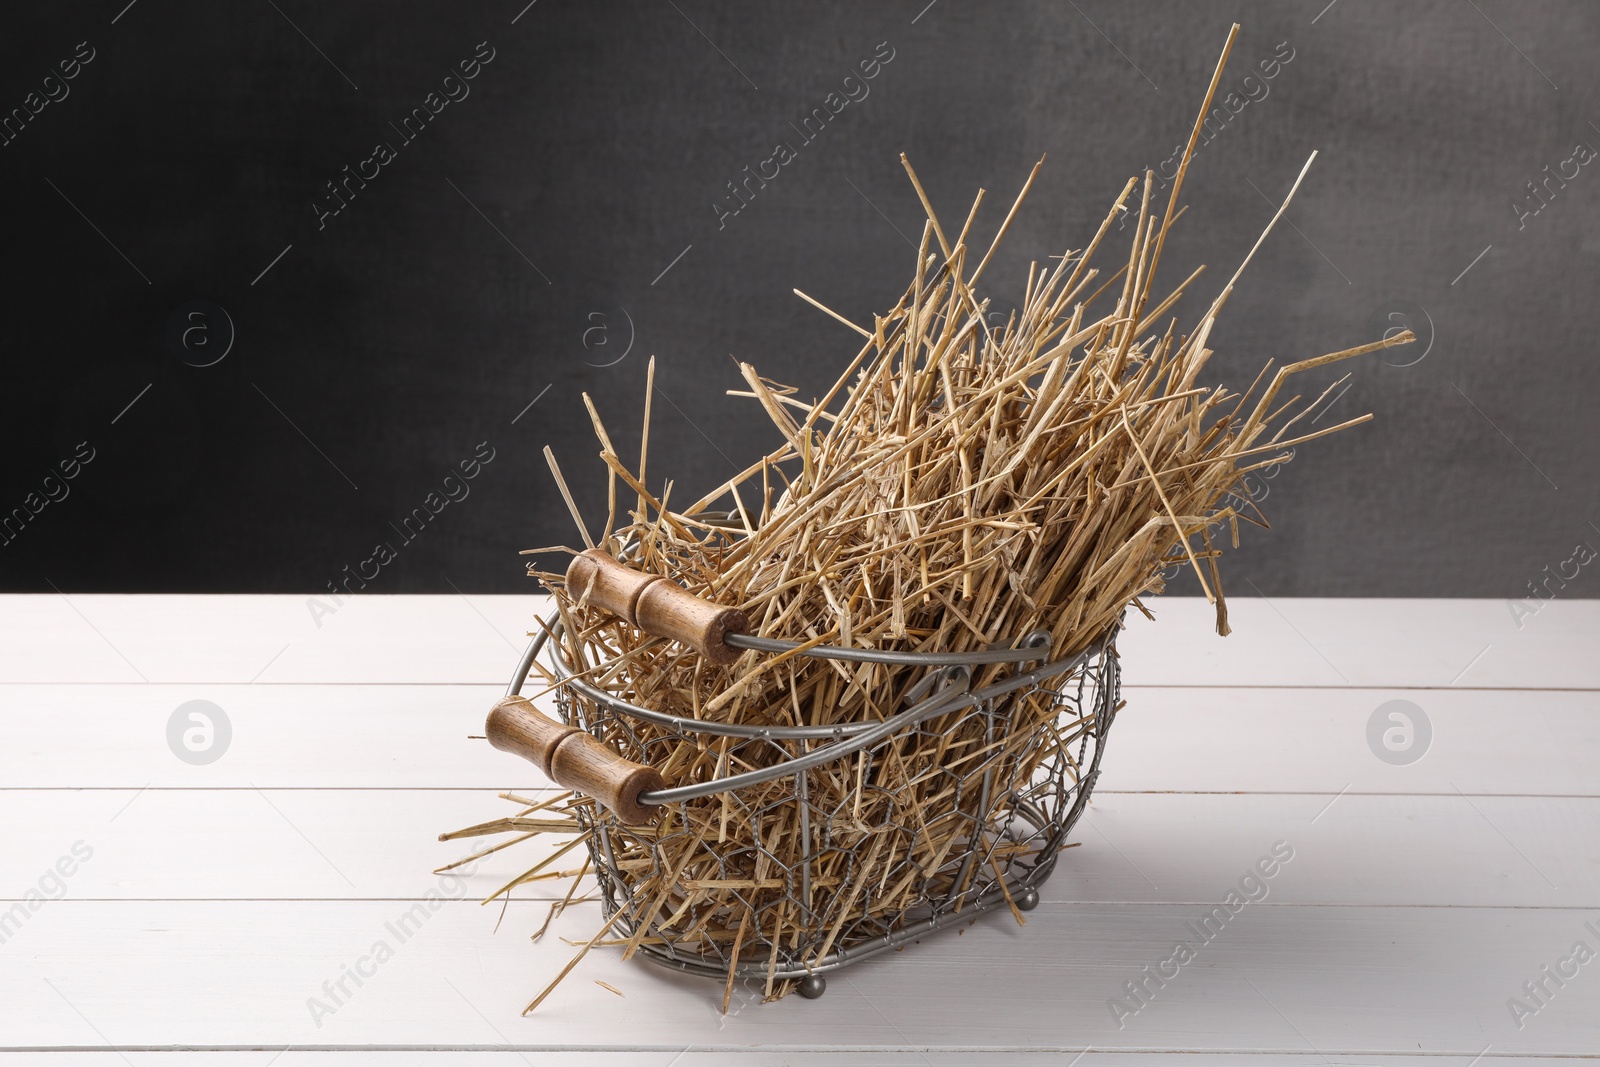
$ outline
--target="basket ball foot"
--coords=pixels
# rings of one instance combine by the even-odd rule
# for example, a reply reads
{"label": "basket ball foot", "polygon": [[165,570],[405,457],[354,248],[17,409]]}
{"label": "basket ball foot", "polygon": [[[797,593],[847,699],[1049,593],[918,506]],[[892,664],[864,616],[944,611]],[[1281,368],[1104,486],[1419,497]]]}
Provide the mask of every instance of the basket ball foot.
{"label": "basket ball foot", "polygon": [[798,991],[803,998],[814,1000],[820,998],[826,990],[826,980],[822,975],[810,974],[801,980],[798,987]]}
{"label": "basket ball foot", "polygon": [[1041,898],[1037,889],[1030,888],[1015,898],[1015,903],[1019,910],[1026,912],[1032,911],[1039,905]]}

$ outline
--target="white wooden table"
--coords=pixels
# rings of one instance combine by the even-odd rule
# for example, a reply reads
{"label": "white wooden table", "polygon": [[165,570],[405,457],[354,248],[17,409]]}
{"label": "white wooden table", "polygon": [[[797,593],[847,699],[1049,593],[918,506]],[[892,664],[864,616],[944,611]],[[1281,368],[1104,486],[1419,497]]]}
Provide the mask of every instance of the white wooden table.
{"label": "white wooden table", "polygon": [[[1159,622],[1135,621],[1122,640],[1127,688],[1091,808],[1025,929],[1001,914],[839,973],[820,1001],[738,1002],[725,1018],[714,986],[597,949],[532,1017],[522,1008],[598,922],[597,903],[572,908],[537,945],[528,938],[549,909],[538,893],[519,892],[503,918],[476,900],[527,865],[528,852],[496,854],[461,887],[429,873],[472,843],[439,844],[436,833],[506,812],[497,790],[544,788],[531,767],[469,739],[518,658],[537,597],[357,597],[316,626],[302,597],[0,596],[0,1049],[26,1064],[565,1064],[653,1066],[745,1063],[1193,1065],[1202,1064],[1567,1064],[1600,1060],[1600,960],[1565,964],[1578,941],[1600,950],[1600,602],[1552,601],[1520,627],[1504,601],[1230,600],[1235,635],[1217,639],[1201,602],[1158,599]],[[1294,859],[1134,1013],[1124,984],[1155,967],[1278,841]],[[168,719],[191,699],[222,707],[233,735],[219,759],[191,766],[168,749]],[[1422,759],[1397,766],[1369,747],[1368,719],[1392,699],[1420,706],[1434,734]],[[310,1006],[381,942],[394,952],[318,1019]],[[445,898],[403,943],[389,928],[429,894]],[[1578,970],[1556,985],[1542,968]]]}

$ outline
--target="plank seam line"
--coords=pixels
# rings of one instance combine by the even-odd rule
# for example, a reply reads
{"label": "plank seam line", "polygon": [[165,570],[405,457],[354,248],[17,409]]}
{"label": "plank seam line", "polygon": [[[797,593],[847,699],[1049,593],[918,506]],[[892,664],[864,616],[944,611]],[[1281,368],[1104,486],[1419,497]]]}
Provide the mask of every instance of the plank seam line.
{"label": "plank seam line", "polygon": [[[49,899],[48,904],[79,903],[83,904],[210,903],[274,904],[289,903],[342,904],[367,903],[423,902],[438,898],[415,897],[243,897],[197,898],[173,897],[156,898],[126,897],[69,897]],[[1260,908],[1421,910],[1592,912],[1600,909],[1600,903],[1563,905],[1392,903],[1260,901]],[[1103,899],[1053,899],[1047,896],[1041,899],[1041,905],[1100,907],[1207,907],[1216,905],[1216,900],[1125,900]],[[455,899],[445,898],[441,902],[447,904],[482,906],[482,901],[469,897]],[[515,903],[538,903],[564,899],[553,896],[514,898]],[[983,912],[972,915],[974,920],[998,916],[1004,913]],[[24,898],[0,898],[0,903],[23,903]]]}
{"label": "plank seam line", "polygon": [[[76,792],[348,792],[356,791],[410,793],[415,792],[457,792],[487,795],[501,791],[524,793],[546,793],[556,791],[548,786],[513,787],[503,790],[482,786],[406,786],[394,785],[372,786],[171,786],[98,785],[90,786],[0,786],[0,795],[11,793],[71,791]],[[1414,792],[1363,791],[1223,790],[1146,790],[1097,788],[1093,795],[1160,796],[1317,797],[1340,796],[1390,798],[1446,798],[1467,797],[1489,799],[1600,799],[1600,793],[1512,793],[1420,791]]]}
{"label": "plank seam line", "polygon": [[[158,1045],[64,1045],[0,1046],[0,1052],[71,1053],[263,1052],[441,1052],[630,1053],[681,1053],[681,1045],[470,1044],[216,1044],[182,1043]],[[1600,1055],[1577,1052],[1495,1052],[1360,1049],[1356,1050],[1326,1049],[1319,1051],[1290,1048],[1176,1048],[1169,1046],[1131,1046],[1120,1048],[1094,1048],[1096,1055],[1266,1056],[1315,1058],[1322,1063],[1332,1056],[1350,1057],[1469,1058],[1477,1054],[1483,1060],[1568,1060],[1581,1063],[1600,1061]],[[819,1053],[1048,1054],[1072,1055],[1082,1052],[1080,1047],[1040,1045],[886,1045],[850,1044],[828,1045],[764,1044],[760,1045],[691,1046],[695,1052],[748,1057],[753,1051],[778,1054]]]}
{"label": "plank seam line", "polygon": [[[456,681],[332,680],[248,682],[234,679],[123,681],[88,681],[47,678],[30,680],[0,680],[0,687],[21,686],[105,686],[137,688],[151,686],[178,687],[230,687],[260,689],[279,687],[361,687],[386,688],[450,687],[501,690],[505,688],[505,681]],[[1121,688],[1131,691],[1176,689],[1191,690],[1368,691],[1471,692],[1558,692],[1591,693],[1600,692],[1600,686],[1558,686],[1524,685],[1484,686],[1396,684],[1304,685],[1256,683],[1170,682],[1166,683],[1125,683]]]}

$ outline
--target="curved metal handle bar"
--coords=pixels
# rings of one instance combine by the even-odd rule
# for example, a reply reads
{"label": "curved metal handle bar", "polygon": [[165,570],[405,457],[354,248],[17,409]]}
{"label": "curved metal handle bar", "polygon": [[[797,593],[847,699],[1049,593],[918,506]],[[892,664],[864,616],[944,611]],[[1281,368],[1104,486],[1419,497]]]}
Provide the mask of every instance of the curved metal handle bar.
{"label": "curved metal handle bar", "polygon": [[1047,678],[1074,670],[1104,648],[1103,643],[1086,650],[1070,660],[1056,662],[1008,678],[979,690],[967,692],[945,690],[902,712],[876,723],[849,738],[775,765],[702,783],[640,793],[638,803],[654,806],[676,803],[762,783],[801,772],[866,748],[895,732],[938,714],[966,709],[1019,689],[1029,687]]}
{"label": "curved metal handle bar", "polygon": [[[811,658],[908,666],[951,666],[1035,662],[1042,658],[1035,654],[1042,643],[1049,643],[1046,631],[1033,631],[1013,648],[995,648],[964,653],[922,653],[853,648],[830,645],[817,645],[798,653]],[[724,637],[725,644],[735,648],[779,654],[797,650],[802,643],[745,634],[729,634]],[[545,639],[557,624],[559,612],[553,611],[544,619],[546,625],[535,638],[507,695],[514,696]],[[729,530],[743,530],[743,521],[738,511],[720,513]],[[616,558],[625,559],[636,542],[630,540],[621,547]],[[712,512],[701,516],[704,521],[720,514]]]}
{"label": "curved metal handle bar", "polygon": [[[552,664],[559,678],[585,697],[616,713],[643,720],[680,732],[747,738],[766,738],[782,740],[818,739],[838,739],[854,735],[872,727],[872,722],[817,726],[781,727],[711,722],[672,715],[635,705],[573,676],[558,657],[552,657]],[[533,662],[552,634],[560,629],[560,621],[553,614],[544,620],[545,626],[532,639],[506,692],[507,697],[519,695]]]}
{"label": "curved metal handle bar", "polygon": [[[1005,679],[972,693],[954,687],[943,689],[902,712],[878,722],[792,727],[777,727],[712,722],[675,716],[634,705],[573,676],[555,655],[551,659],[558,675],[586,697],[618,713],[648,721],[679,732],[777,740],[834,739],[834,743],[783,763],[702,783],[640,794],[640,803],[659,806],[761,783],[802,771],[861,750],[901,728],[943,712],[965,709],[1048,678],[1075,670],[1109,645],[1109,635],[1070,660],[1057,661]],[[1036,649],[1026,648],[988,651],[969,655],[986,657],[996,652],[1009,654],[1009,659],[962,660],[959,654],[886,653],[869,650],[834,648],[830,651],[898,657],[887,662],[909,665],[948,666],[1038,658]],[[539,652],[561,625],[558,613],[552,612],[531,640],[505,695],[518,695]],[[740,638],[779,646],[778,651],[788,651],[795,643],[762,638]],[[808,655],[821,650],[815,647],[801,654]]]}
{"label": "curved metal handle bar", "polygon": [[[1020,647],[992,649],[961,653],[924,653],[854,648],[819,644],[800,653],[811,658],[910,666],[955,666],[1038,661],[1038,648],[1026,645]],[[736,648],[773,653],[785,653],[798,649],[802,643],[742,634],[729,634],[724,639],[725,643]]]}
{"label": "curved metal handle bar", "polygon": [[[573,676],[558,657],[551,657],[557,676],[583,695],[610,710],[674,730],[720,736],[789,740],[812,739],[839,739],[859,734],[876,724],[866,723],[784,727],[712,722],[676,716],[635,705]],[[1041,658],[1038,641],[1049,641],[1043,630],[1028,635],[1019,648],[982,650],[969,653],[918,653],[817,646],[799,653],[805,656],[907,666],[942,667],[1034,662]],[[561,630],[560,614],[554,611],[544,618],[539,632],[533,636],[505,695],[518,696],[534,660],[551,635]],[[783,653],[799,647],[800,643],[741,635],[727,640],[755,650]]]}
{"label": "curved metal handle bar", "polygon": [[[968,653],[913,653],[874,648],[845,648],[839,645],[814,645],[799,654],[814,659],[840,659],[861,664],[887,664],[896,667],[985,667],[990,664],[1025,664],[1039,661],[1050,654],[1050,635],[1044,630],[1036,630],[1020,640],[1016,648],[988,648]],[[544,617],[544,625],[530,643],[506,696],[515,696],[533,666],[533,661],[551,633],[560,626],[560,614],[553,612]],[[804,641],[788,641],[773,637],[755,637],[754,633],[730,633],[724,640],[731,646],[761,653],[793,653]]]}
{"label": "curved metal handle bar", "polygon": [[580,679],[571,679],[569,685],[584,696],[620,714],[639,719],[682,733],[695,733],[713,736],[779,740],[834,739],[854,736],[876,725],[872,722],[789,727],[717,722],[681,717],[640,707],[594,687]]}
{"label": "curved metal handle bar", "polygon": [[[1041,630],[1029,634],[1014,648],[995,648],[959,653],[929,653],[855,648],[817,644],[798,653],[809,658],[903,666],[977,666],[1004,663],[1038,662],[1041,647],[1048,641],[1048,634]],[[544,618],[544,627],[534,636],[506,695],[517,695],[534,659],[552,632],[559,628],[559,613],[553,612]],[[777,654],[788,653],[800,648],[803,643],[744,634],[728,634],[724,640],[731,647]]]}
{"label": "curved metal handle bar", "polygon": [[510,697],[519,695],[535,660],[548,639],[550,631],[548,628],[555,617],[554,613],[542,621],[546,624],[532,638],[506,691],[505,696]]}

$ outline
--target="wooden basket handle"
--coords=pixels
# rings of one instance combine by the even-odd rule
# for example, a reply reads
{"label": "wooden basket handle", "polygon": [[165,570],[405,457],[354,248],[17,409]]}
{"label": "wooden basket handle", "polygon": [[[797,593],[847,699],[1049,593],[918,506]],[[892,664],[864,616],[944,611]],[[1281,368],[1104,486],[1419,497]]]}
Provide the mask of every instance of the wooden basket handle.
{"label": "wooden basket handle", "polygon": [[748,632],[749,624],[743,611],[702,600],[666,578],[629,568],[599,549],[590,549],[574,557],[566,572],[567,593],[612,613],[645,632],[687,644],[713,663],[730,663],[741,653],[724,642],[727,634]]}
{"label": "wooden basket handle", "polygon": [[525,697],[513,696],[500,700],[490,711],[485,728],[488,740],[496,748],[519,755],[533,763],[559,785],[587,794],[611,809],[625,825],[642,825],[652,821],[661,808],[639,803],[640,793],[666,788],[665,779],[655,768],[629,761],[580,728],[558,722],[542,714]]}

